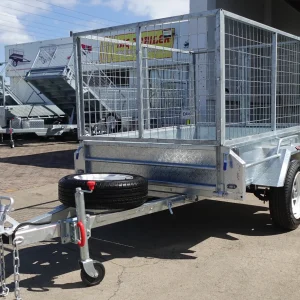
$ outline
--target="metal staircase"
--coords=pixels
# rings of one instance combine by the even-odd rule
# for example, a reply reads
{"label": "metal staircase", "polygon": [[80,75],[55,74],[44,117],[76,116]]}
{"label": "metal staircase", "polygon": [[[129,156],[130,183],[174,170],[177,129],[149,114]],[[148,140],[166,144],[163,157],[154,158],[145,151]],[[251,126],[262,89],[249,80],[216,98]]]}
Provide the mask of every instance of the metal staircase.
{"label": "metal staircase", "polygon": [[[73,44],[67,44],[63,45],[55,45],[52,47],[41,47],[31,69],[24,79],[36,88],[63,111],[72,119],[74,124],[76,121],[76,91],[73,52]],[[111,80],[105,74],[102,70],[97,69],[97,76],[95,76],[95,70],[90,70],[85,72],[83,87],[84,98],[86,106],[89,106],[91,111],[104,113],[111,111],[110,107],[107,105],[107,101],[100,96],[101,86],[116,88]],[[101,120],[94,119],[89,121],[96,122],[100,122]],[[101,82],[95,83],[96,79]]]}

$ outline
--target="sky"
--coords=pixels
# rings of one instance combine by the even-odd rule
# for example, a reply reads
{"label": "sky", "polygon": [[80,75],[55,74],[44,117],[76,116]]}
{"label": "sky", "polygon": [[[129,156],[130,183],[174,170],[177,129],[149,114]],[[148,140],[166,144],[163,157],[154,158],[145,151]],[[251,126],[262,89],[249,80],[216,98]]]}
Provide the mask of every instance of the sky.
{"label": "sky", "polygon": [[189,13],[189,0],[62,0],[0,0],[0,62],[4,62],[4,46],[8,45],[65,37],[69,36],[70,31],[74,32],[100,28],[141,21]]}

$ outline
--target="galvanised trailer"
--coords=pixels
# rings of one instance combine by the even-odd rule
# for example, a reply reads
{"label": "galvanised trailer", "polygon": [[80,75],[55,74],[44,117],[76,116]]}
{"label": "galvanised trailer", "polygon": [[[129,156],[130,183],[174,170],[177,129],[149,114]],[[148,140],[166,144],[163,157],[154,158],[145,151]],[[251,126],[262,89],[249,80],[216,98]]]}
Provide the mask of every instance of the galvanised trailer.
{"label": "galvanised trailer", "polygon": [[[288,230],[296,229],[300,223],[300,164],[299,160],[300,140],[299,134],[300,112],[300,38],[239,16],[223,10],[216,10],[78,33],[73,34],[76,78],[78,130],[81,144],[75,154],[75,174],[62,178],[59,183],[59,199],[63,204],[50,213],[20,224],[8,216],[13,200],[7,197],[8,204],[1,204],[1,237],[14,246],[15,293],[19,298],[19,262],[18,247],[57,237],[61,238],[61,243],[77,243],[80,248],[81,278],[89,286],[102,282],[105,272],[102,263],[90,259],[87,240],[91,235],[91,229],[113,223],[165,210],[173,212],[172,208],[211,198],[245,200],[247,192],[254,193],[260,200],[269,201],[271,216],[274,224]],[[104,70],[113,70],[120,77],[118,81],[128,85],[134,92],[127,95],[136,102],[135,106],[117,108],[114,114],[121,114],[128,109],[136,111],[137,121],[130,130],[99,132],[94,128],[96,119],[100,128],[103,124],[101,105],[91,105],[91,102],[104,102],[104,98],[95,99],[84,92],[85,76],[99,76],[99,80],[93,83],[99,87]],[[92,59],[82,55],[81,44],[93,40]],[[3,295],[7,293],[5,282],[3,251],[1,257]],[[177,90],[180,81],[185,82],[186,90],[183,94]],[[5,221],[11,223],[11,228],[4,228]],[[173,35],[177,35],[177,43],[172,43]]]}

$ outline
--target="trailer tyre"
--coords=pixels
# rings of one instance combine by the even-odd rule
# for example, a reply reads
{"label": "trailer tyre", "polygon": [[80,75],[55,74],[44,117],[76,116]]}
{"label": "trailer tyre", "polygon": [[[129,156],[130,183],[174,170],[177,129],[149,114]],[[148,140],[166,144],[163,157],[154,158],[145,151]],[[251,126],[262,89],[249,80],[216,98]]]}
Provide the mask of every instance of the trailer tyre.
{"label": "trailer tyre", "polygon": [[146,179],[140,176],[125,174],[113,174],[99,173],[97,174],[91,174],[69,175],[64,177],[59,181],[58,188],[58,197],[60,202],[69,207],[75,207],[75,196],[76,188],[80,187],[83,190],[88,190],[88,181],[95,181],[95,187],[93,192],[84,194],[86,209],[128,209],[138,207],[146,202],[148,193],[148,183]]}
{"label": "trailer tyre", "polygon": [[284,187],[272,188],[270,190],[270,199],[269,204],[271,217],[274,225],[278,227],[282,228],[286,230],[293,230],[297,229],[300,224],[300,161],[292,161],[289,166],[286,177]]}

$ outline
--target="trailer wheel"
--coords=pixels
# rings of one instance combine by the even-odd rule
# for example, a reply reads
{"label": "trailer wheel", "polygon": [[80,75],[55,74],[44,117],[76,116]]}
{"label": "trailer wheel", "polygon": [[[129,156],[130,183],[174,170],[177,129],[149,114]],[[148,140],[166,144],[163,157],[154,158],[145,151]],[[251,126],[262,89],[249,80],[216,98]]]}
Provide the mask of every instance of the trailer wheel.
{"label": "trailer wheel", "polygon": [[269,204],[271,217],[274,225],[282,228],[288,230],[293,230],[297,229],[300,224],[300,161],[292,161],[289,166],[289,168],[286,176],[285,183],[283,187],[275,188],[270,188],[270,199]]}
{"label": "trailer wheel", "polygon": [[113,133],[120,132],[122,127],[122,122],[120,117],[117,113],[113,112],[109,112],[111,113],[108,113],[105,119],[105,125],[107,129],[108,133]]}
{"label": "trailer wheel", "polygon": [[85,271],[83,267],[81,267],[81,272],[80,274],[82,282],[88,287],[94,286],[99,284],[101,283],[105,276],[105,269],[103,264],[98,261],[93,261],[94,267],[96,270],[98,274],[99,275],[95,278],[88,275]]}
{"label": "trailer wheel", "polygon": [[71,207],[75,207],[75,196],[76,188],[80,187],[84,190],[88,190],[88,181],[95,181],[96,183],[93,193],[84,193],[85,203],[86,209],[128,209],[140,206],[147,200],[148,188],[148,183],[146,179],[140,176],[125,174],[113,174],[99,173],[97,174],[91,174],[69,175],[64,177],[59,181],[58,190],[58,199],[65,205]]}

